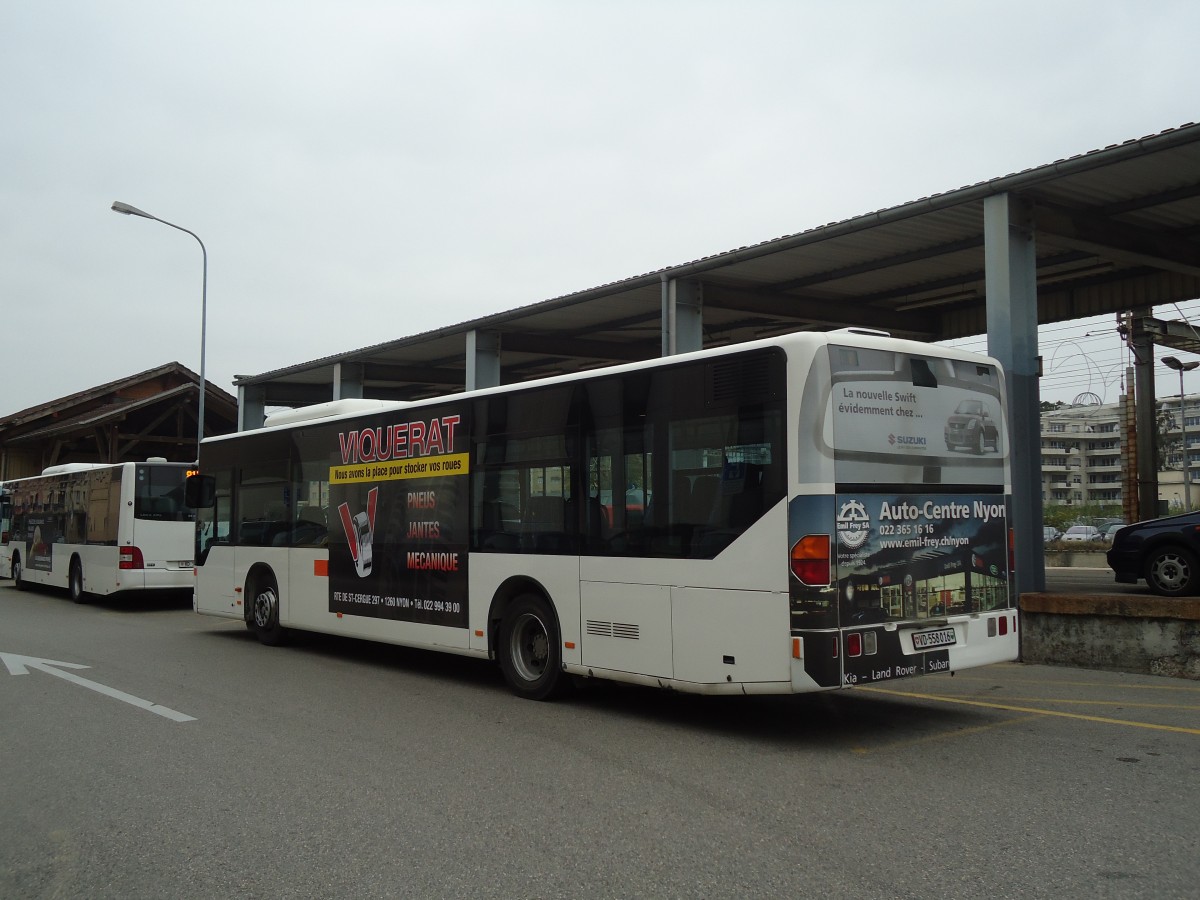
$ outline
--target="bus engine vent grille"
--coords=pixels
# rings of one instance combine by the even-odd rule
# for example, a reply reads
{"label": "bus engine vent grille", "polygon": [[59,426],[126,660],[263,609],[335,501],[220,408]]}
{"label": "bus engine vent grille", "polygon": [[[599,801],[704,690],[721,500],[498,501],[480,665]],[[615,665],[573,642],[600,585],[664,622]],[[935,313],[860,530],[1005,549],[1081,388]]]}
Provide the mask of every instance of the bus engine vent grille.
{"label": "bus engine vent grille", "polygon": [[636,640],[640,639],[640,626],[636,624],[611,622],[594,620],[587,620],[585,630],[588,635],[613,637]]}
{"label": "bus engine vent grille", "polygon": [[775,361],[771,355],[760,353],[742,355],[709,363],[706,367],[706,406],[755,403],[768,399],[777,399],[775,387],[778,380],[774,375]]}

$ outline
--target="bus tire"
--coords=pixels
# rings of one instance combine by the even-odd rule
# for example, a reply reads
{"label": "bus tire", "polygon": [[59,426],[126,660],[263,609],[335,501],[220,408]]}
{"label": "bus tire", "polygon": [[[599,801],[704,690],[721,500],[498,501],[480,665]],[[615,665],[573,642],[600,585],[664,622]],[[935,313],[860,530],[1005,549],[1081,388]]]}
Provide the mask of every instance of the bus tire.
{"label": "bus tire", "polygon": [[14,581],[14,585],[17,590],[26,590],[27,586],[26,582],[22,578],[22,568],[19,554],[14,553],[11,562],[11,574]]}
{"label": "bus tire", "polygon": [[260,575],[252,583],[253,599],[247,623],[262,644],[269,646],[278,646],[286,642],[287,632],[279,623],[279,592],[274,578],[269,575]]}
{"label": "bus tire", "polygon": [[544,597],[532,592],[516,596],[507,609],[501,621],[498,638],[497,653],[500,668],[511,690],[519,697],[535,700],[547,700],[562,696],[568,691],[572,683],[569,677],[562,670],[561,639],[552,607]]}
{"label": "bus tire", "polygon": [[74,603],[81,604],[86,602],[87,598],[83,585],[82,564],[78,557],[73,557],[70,563],[68,585],[71,599]]}

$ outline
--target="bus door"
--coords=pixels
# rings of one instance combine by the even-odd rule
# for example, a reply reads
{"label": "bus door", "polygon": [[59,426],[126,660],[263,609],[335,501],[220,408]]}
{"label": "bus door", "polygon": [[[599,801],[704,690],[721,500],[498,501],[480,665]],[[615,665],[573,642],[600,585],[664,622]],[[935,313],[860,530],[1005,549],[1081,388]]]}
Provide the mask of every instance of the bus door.
{"label": "bus door", "polygon": [[235,567],[236,559],[233,542],[232,470],[220,469],[209,475],[197,475],[191,480],[208,488],[204,491],[193,491],[197,505],[195,529],[195,558],[196,598],[204,597],[207,605],[203,607],[197,606],[197,611],[220,615],[241,617],[243,613],[242,598],[235,588],[240,586],[236,579]]}

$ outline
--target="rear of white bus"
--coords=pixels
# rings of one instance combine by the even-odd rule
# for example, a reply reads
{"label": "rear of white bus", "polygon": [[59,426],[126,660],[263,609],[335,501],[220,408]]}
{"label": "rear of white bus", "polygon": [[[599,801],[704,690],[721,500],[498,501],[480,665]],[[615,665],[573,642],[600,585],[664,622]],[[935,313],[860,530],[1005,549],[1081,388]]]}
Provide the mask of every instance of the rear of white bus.
{"label": "rear of white bus", "polygon": [[837,333],[808,359],[793,353],[791,378],[805,385],[789,412],[798,427],[788,501],[789,564],[794,688],[815,689],[880,683],[917,675],[945,672],[1017,658],[1017,618],[1009,555],[1010,478],[1003,375],[994,359],[879,336]]}
{"label": "rear of white bus", "polygon": [[115,586],[117,590],[189,590],[194,587],[193,564],[196,512],[185,502],[184,491],[187,476],[195,468],[184,463],[148,462],[134,465],[133,478],[125,477],[122,481],[122,506],[118,538],[118,557]]}

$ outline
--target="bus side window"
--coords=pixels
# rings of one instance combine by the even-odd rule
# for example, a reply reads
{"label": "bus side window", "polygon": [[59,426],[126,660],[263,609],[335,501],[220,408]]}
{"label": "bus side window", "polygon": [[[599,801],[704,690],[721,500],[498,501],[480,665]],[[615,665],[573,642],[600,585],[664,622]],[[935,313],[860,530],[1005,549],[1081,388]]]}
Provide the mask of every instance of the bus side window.
{"label": "bus side window", "polygon": [[327,516],[325,510],[318,506],[305,505],[297,510],[297,519],[292,533],[293,545],[299,546],[324,545],[328,542]]}
{"label": "bus side window", "polygon": [[247,546],[272,546],[276,537],[290,529],[291,486],[288,480],[288,462],[284,460],[262,460],[244,465],[241,470],[240,477],[237,543]]}

